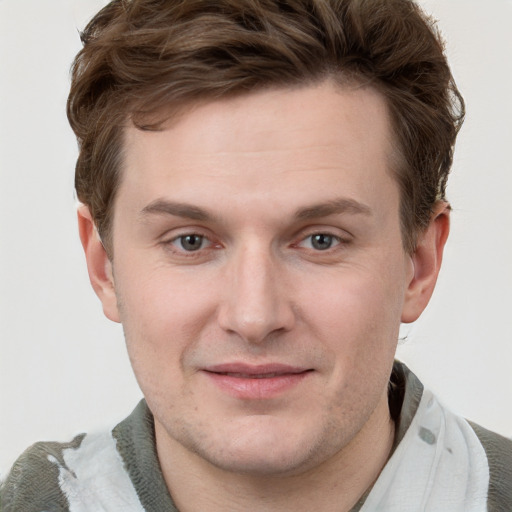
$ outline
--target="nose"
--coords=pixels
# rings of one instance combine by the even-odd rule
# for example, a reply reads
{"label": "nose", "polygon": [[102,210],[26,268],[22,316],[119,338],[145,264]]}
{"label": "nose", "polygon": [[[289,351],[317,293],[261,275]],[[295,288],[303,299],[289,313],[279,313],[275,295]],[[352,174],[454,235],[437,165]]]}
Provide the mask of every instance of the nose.
{"label": "nose", "polygon": [[270,250],[265,248],[247,244],[234,254],[226,265],[226,278],[224,294],[224,299],[219,309],[218,320],[221,328],[237,335],[248,343],[262,343],[278,334],[291,330],[295,321],[295,317],[290,288],[286,284],[286,273]]}

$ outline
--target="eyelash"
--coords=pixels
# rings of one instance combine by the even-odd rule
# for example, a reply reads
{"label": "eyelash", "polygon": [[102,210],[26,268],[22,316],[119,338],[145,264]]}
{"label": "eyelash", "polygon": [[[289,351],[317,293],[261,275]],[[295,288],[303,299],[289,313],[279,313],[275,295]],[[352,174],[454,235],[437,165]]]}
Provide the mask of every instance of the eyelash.
{"label": "eyelash", "polygon": [[[198,257],[202,255],[204,258],[204,251],[207,250],[222,248],[221,244],[215,244],[206,234],[199,232],[186,232],[163,242],[165,248],[180,256],[188,258]],[[301,238],[298,242],[291,244],[291,247],[299,248],[321,254],[323,253],[328,254],[335,250],[341,246],[345,246],[351,241],[346,238],[334,234],[328,231],[319,230],[311,232]],[[189,237],[196,237],[201,239],[201,246],[194,250],[187,250],[184,246],[184,240]],[[314,237],[324,237],[328,238],[330,242],[328,247],[321,249],[314,247]],[[302,244],[309,243],[310,247],[304,247]]]}
{"label": "eyelash", "polygon": [[[216,244],[209,239],[208,236],[200,232],[187,232],[174,237],[173,238],[162,242],[165,248],[183,257],[197,257],[202,254],[204,254],[204,250],[214,248]],[[186,250],[183,244],[185,239],[190,237],[196,237],[201,239],[201,246],[194,250]],[[179,243],[181,247],[177,247]],[[203,246],[207,243],[206,247]]]}
{"label": "eyelash", "polygon": [[[296,246],[300,246],[309,240],[312,247],[308,248],[318,252],[327,252],[346,242],[341,237],[328,232],[319,231],[307,235],[307,236],[301,239],[299,243],[295,244]],[[314,247],[315,243],[315,237],[322,237],[330,239],[330,243],[328,247],[322,249]],[[333,247],[332,243],[336,244]]]}

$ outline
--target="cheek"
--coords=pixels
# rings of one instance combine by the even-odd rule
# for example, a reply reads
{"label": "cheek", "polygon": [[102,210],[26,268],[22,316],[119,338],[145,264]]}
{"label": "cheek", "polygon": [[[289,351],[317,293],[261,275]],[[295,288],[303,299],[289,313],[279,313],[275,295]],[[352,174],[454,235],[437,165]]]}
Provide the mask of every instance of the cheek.
{"label": "cheek", "polygon": [[211,296],[199,287],[199,283],[191,283],[189,279],[178,276],[170,276],[162,270],[146,274],[133,272],[125,273],[126,280],[121,272],[116,277],[116,292],[129,355],[136,374],[139,379],[140,374],[150,370],[155,379],[161,378],[180,370],[185,352],[193,350],[210,318],[213,307]]}
{"label": "cheek", "polygon": [[362,358],[367,361],[393,349],[397,341],[403,298],[403,289],[398,278],[394,279],[389,277],[384,280],[376,273],[360,269],[352,271],[341,271],[329,276],[320,283],[317,279],[314,286],[306,286],[314,292],[304,293],[299,307],[306,323],[314,328],[319,339],[329,340],[330,349],[334,351],[344,350],[345,354],[344,359],[348,364],[353,364]]}
{"label": "cheek", "polygon": [[182,329],[188,329],[197,324],[203,311],[209,308],[212,300],[211,295],[200,279],[180,272],[172,272],[168,269],[162,268],[157,268],[147,272],[142,272],[127,271],[116,280],[116,291],[121,308],[124,312],[124,319],[132,325],[136,320],[138,330],[144,329],[148,333],[162,330],[180,335]]}
{"label": "cheek", "polygon": [[333,408],[344,418],[349,410],[355,415],[365,416],[370,408],[366,404],[377,404],[386,388],[394,358],[399,331],[402,296],[402,289],[397,280],[382,280],[374,273],[360,271],[338,280],[332,279],[326,281],[322,292],[317,292],[310,297],[309,317],[306,321],[316,329],[314,336],[323,341],[324,348],[332,365],[326,385],[331,391],[328,397]]}

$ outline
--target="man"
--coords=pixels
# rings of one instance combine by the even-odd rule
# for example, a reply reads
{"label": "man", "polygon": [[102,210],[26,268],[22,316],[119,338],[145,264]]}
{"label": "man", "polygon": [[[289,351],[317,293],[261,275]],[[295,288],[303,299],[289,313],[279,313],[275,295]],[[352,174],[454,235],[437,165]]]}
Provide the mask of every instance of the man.
{"label": "man", "polygon": [[19,459],[2,488],[2,506],[8,510],[323,510],[327,511],[508,510],[512,505],[512,443],[450,413],[403,364],[393,363],[400,322],[413,322],[427,305],[435,285],[449,228],[449,207],[444,194],[454,144],[464,111],[435,30],[414,4],[406,0],[338,1],[169,1],[113,1],[94,18],[84,32],[84,48],[75,61],[67,114],[81,146],[76,170],[79,228],[92,284],[109,319],[122,323],[133,368],[145,398],[127,419],[105,434],[80,435],[68,444],[38,443]]}

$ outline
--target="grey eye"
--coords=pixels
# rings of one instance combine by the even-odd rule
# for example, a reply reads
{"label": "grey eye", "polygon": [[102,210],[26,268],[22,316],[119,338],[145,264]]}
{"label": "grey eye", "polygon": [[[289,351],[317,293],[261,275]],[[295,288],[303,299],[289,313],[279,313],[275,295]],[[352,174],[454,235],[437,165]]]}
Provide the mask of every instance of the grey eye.
{"label": "grey eye", "polygon": [[332,235],[324,234],[319,233],[311,236],[311,245],[314,249],[319,250],[326,250],[332,247],[334,241],[334,237]]}
{"label": "grey eye", "polygon": [[193,234],[189,234],[191,235],[186,235],[179,237],[179,241],[182,248],[186,251],[196,251],[202,248],[204,236]]}

